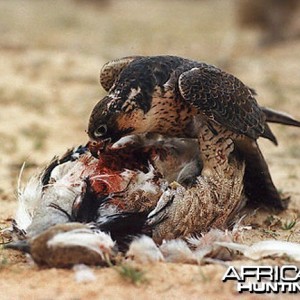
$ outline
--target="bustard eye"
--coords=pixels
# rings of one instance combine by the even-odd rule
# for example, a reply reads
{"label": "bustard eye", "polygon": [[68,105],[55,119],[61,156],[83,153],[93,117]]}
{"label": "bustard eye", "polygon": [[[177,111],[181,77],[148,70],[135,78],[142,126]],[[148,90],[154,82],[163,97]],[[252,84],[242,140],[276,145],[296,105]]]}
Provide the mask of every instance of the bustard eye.
{"label": "bustard eye", "polygon": [[95,137],[98,137],[96,138],[104,136],[107,132],[107,126],[104,124],[101,125],[96,129],[94,133]]}

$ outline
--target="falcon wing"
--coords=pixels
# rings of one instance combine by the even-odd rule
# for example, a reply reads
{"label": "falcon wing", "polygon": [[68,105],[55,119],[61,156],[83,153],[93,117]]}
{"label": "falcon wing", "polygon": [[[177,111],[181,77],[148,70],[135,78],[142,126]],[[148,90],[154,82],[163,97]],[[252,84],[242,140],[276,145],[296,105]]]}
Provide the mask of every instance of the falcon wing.
{"label": "falcon wing", "polygon": [[257,139],[260,135],[276,142],[275,138],[266,124],[265,120],[265,116],[255,99],[252,91],[237,78],[213,66],[204,64],[192,69],[181,74],[178,81],[180,93],[184,99],[195,107],[210,120],[214,121],[223,126],[236,133],[243,134],[253,139]]}
{"label": "falcon wing", "polygon": [[121,71],[125,68],[132,62],[136,60],[144,58],[144,56],[129,56],[119,59],[110,61],[105,64],[102,68],[100,72],[100,83],[104,89],[108,92],[110,90]]}

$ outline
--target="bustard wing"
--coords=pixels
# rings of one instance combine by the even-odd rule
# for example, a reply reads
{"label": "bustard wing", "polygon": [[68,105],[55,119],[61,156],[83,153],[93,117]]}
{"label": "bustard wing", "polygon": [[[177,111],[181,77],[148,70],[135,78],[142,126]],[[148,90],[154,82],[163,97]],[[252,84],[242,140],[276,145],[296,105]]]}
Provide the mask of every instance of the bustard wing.
{"label": "bustard wing", "polygon": [[276,144],[276,140],[267,124],[265,115],[254,97],[255,92],[244,84],[238,79],[232,75],[225,72],[211,65],[202,64],[183,73],[179,77],[178,81],[179,91],[184,100],[193,105],[198,111],[209,119],[223,126],[236,133],[245,135],[255,140],[260,136],[266,137],[271,140]]}
{"label": "bustard wing", "polygon": [[100,72],[100,83],[104,89],[108,92],[111,88],[116,80],[118,76],[124,68],[125,68],[132,62],[136,60],[144,58],[144,56],[129,56],[122,58],[118,59],[107,62],[102,68]]}

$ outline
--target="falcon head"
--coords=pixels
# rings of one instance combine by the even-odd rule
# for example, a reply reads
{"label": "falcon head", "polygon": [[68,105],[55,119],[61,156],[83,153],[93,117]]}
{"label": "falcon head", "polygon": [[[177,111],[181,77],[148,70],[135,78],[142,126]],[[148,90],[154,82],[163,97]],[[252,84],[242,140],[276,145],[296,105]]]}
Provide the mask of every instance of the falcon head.
{"label": "falcon head", "polygon": [[[108,92],[108,96],[102,99],[94,108],[91,114],[88,130],[88,134],[91,140],[96,142],[105,141],[115,142],[122,137],[131,134],[165,131],[165,124],[159,124],[159,119],[157,115],[160,103],[153,103],[153,95],[157,87],[160,88],[168,81],[172,72],[185,60],[181,58],[170,56],[157,56],[153,57],[131,56],[111,61],[105,64],[101,70],[100,75],[100,82],[103,88]],[[168,110],[163,107],[162,110]]]}
{"label": "falcon head", "polygon": [[121,97],[113,97],[109,95],[98,102],[91,114],[88,129],[88,135],[92,141],[108,143],[113,143],[117,141],[122,137],[130,134],[141,133],[145,131],[143,120],[146,112],[145,108],[140,105],[139,102],[127,97],[125,99]]}
{"label": "falcon head", "polygon": [[[94,108],[91,114],[88,129],[88,135],[93,142],[97,142],[114,143],[122,137],[130,134],[151,133],[169,134],[173,136],[178,136],[181,127],[187,127],[183,124],[179,124],[179,119],[185,114],[182,112],[187,110],[184,104],[180,103],[180,107],[175,107],[172,94],[165,95],[166,90],[176,82],[177,72],[174,78],[171,76],[174,70],[186,60],[181,58],[168,56],[158,56],[156,57],[129,57],[107,63],[101,70],[100,79],[101,84],[108,93]],[[168,88],[164,87],[168,81]]]}

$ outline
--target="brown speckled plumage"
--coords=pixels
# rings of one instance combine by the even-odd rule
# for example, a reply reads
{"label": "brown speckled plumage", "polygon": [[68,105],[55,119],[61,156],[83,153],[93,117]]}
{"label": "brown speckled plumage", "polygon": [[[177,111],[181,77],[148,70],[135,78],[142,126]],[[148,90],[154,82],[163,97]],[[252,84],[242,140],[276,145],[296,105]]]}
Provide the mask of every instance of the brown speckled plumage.
{"label": "brown speckled plumage", "polygon": [[237,155],[233,153],[234,149],[233,143],[231,139],[226,139],[219,143],[219,137],[214,135],[205,125],[199,129],[200,149],[201,154],[205,159],[201,175],[197,177],[195,185],[190,188],[186,188],[178,184],[171,184],[169,188],[163,193],[156,207],[150,214],[148,218],[148,224],[153,226],[153,238],[158,244],[167,239],[174,239],[193,234],[200,234],[212,228],[226,228],[234,213],[239,211],[244,204],[246,199],[244,195],[244,176],[245,166],[244,161],[239,159]]}
{"label": "brown speckled plumage", "polygon": [[[135,133],[148,131],[171,135],[178,137],[194,136],[198,135],[193,131],[192,116],[201,115],[204,121],[219,124],[236,133],[245,135],[255,140],[260,136],[276,141],[268,127],[264,113],[258,105],[254,97],[254,92],[235,77],[211,65],[178,57],[171,56],[137,57],[124,58],[107,63],[102,69],[100,79],[102,86],[108,91],[108,95],[96,105],[91,115],[88,132],[91,138],[97,139],[97,128],[103,124],[107,125],[107,134],[112,140],[116,140],[121,136],[130,132]],[[179,127],[173,133],[174,127]]]}
{"label": "brown speckled plumage", "polygon": [[[216,135],[221,137],[226,132],[224,139],[231,138],[234,142],[236,150],[243,158],[246,164],[245,177],[249,183],[246,187],[246,194],[253,201],[270,205],[281,210],[284,206],[271,178],[267,165],[256,143],[257,138],[262,137],[268,138],[276,144],[277,142],[267,123],[268,119],[274,120],[274,115],[267,109],[259,106],[255,98],[255,92],[234,76],[208,64],[173,56],[160,56],[146,57],[139,56],[135,57],[127,57],[107,63],[101,70],[100,81],[104,88],[108,91],[108,95],[98,102],[91,114],[88,131],[90,138],[99,142],[114,142],[124,136],[131,134],[151,132],[177,137],[194,138],[199,138],[198,124],[205,125]],[[291,118],[287,118],[283,123],[291,125]],[[223,133],[218,132],[215,128],[222,128]],[[256,188],[260,192],[253,192]]]}

